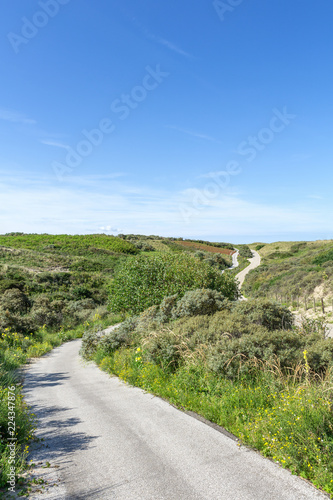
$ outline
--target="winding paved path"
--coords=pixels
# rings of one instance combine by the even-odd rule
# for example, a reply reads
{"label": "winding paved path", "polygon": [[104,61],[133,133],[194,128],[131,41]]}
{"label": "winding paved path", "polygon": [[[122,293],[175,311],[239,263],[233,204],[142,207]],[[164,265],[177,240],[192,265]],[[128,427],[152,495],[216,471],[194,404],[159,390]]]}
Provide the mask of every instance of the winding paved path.
{"label": "winding paved path", "polygon": [[246,275],[252,270],[256,268],[260,265],[261,259],[259,253],[253,250],[252,251],[253,257],[250,259],[248,259],[250,263],[246,268],[236,275],[236,278],[239,282],[239,288],[241,288],[244,282]]}
{"label": "winding paved path", "polygon": [[[117,378],[112,378],[92,364],[85,363],[79,356],[80,339],[61,346],[28,366],[25,374],[24,391],[27,403],[31,406],[39,421],[37,435],[44,440],[33,452],[31,457],[39,466],[46,480],[59,486],[48,487],[46,493],[30,495],[30,499],[65,500],[109,500],[318,500],[328,498],[309,484],[256,453],[244,447],[238,447],[235,440],[193,417],[174,408],[165,401],[123,383]],[[52,465],[47,468],[41,468],[47,461]]]}

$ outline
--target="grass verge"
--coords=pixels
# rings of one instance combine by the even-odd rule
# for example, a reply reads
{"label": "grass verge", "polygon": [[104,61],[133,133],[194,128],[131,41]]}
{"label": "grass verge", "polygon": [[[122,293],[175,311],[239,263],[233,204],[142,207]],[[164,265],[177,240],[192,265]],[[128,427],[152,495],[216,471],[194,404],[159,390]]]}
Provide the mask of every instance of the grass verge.
{"label": "grass verge", "polygon": [[278,366],[268,362],[259,366],[254,359],[251,375],[231,380],[213,373],[202,363],[197,362],[188,363],[172,372],[152,363],[143,362],[142,347],[135,348],[123,348],[108,356],[100,349],[95,353],[94,360],[105,372],[116,375],[126,382],[166,399],[177,407],[195,412],[225,428],[239,438],[239,442],[260,451],[264,455],[292,472],[310,481],[317,487],[333,496],[333,415],[332,411],[333,373],[329,371],[324,378],[310,376],[305,352],[304,364],[296,371],[290,372],[289,376],[282,374]]}

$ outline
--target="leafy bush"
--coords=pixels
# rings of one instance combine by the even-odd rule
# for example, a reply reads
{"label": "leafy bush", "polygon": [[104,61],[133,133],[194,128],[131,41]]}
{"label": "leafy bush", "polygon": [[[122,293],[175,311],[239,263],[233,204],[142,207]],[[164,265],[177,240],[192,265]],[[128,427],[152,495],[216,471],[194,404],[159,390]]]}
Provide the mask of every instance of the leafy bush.
{"label": "leafy bush", "polygon": [[138,325],[139,321],[139,317],[133,316],[128,318],[124,321],[121,324],[117,329],[117,333],[122,336],[126,337],[130,337],[133,333]]}
{"label": "leafy bush", "polygon": [[287,308],[272,302],[264,299],[255,300],[239,301],[234,307],[234,311],[244,317],[250,322],[254,324],[263,326],[270,330],[285,329],[290,329],[293,325],[293,315]]}
{"label": "leafy bush", "polygon": [[145,252],[150,251],[152,252],[155,251],[155,248],[150,244],[146,241],[141,239],[142,240],[130,240],[133,245],[140,250]]}
{"label": "leafy bush", "polygon": [[258,251],[262,249],[264,246],[265,248],[265,244],[258,244],[255,248],[256,251]]}
{"label": "leafy bush", "polygon": [[4,330],[4,329],[8,328],[12,331],[16,331],[22,333],[28,333],[36,331],[38,327],[30,316],[24,316],[7,311],[0,310],[0,329]]}
{"label": "leafy bush", "polygon": [[160,331],[151,333],[143,342],[144,360],[160,366],[165,370],[175,371],[178,367],[181,361],[182,355],[181,357],[180,339],[169,329],[163,327]]}
{"label": "leafy bush", "polygon": [[78,286],[74,288],[73,287],[72,293],[75,298],[80,299],[87,298],[91,298],[92,294],[91,290],[88,287],[84,286]]}
{"label": "leafy bush", "polygon": [[[278,362],[278,367],[282,369],[288,368],[296,365],[302,358],[302,349],[304,346],[304,340],[296,332],[288,331],[273,331],[260,333],[253,335],[245,335],[238,339],[222,339],[218,345],[213,349],[209,357],[208,364],[211,370],[218,373],[233,379],[237,378],[241,375],[251,373],[252,369],[260,370],[260,362],[270,361],[274,363]],[[254,359],[257,363],[252,363]]]}
{"label": "leafy bush", "polygon": [[60,326],[63,317],[61,313],[55,311],[51,308],[47,307],[36,307],[34,306],[31,311],[31,319],[36,327],[41,327],[45,325],[47,327],[51,327]]}
{"label": "leafy bush", "polygon": [[178,296],[179,295],[175,294],[171,296],[169,296],[164,298],[159,307],[159,312],[160,320],[163,324],[170,320],[172,315],[172,311],[176,304],[177,304]]}
{"label": "leafy bush", "polygon": [[226,274],[222,275],[216,270],[203,262],[199,262],[194,256],[186,254],[165,254],[159,255],[132,257],[128,258],[119,270],[111,285],[109,304],[112,312],[120,312],[127,311],[133,313],[137,313],[155,304],[160,304],[164,297],[176,294],[180,297],[187,291],[199,288],[208,288],[220,291],[228,298],[232,300],[238,296],[238,289],[233,277]]}
{"label": "leafy bush", "polygon": [[251,249],[247,246],[249,245],[238,245],[239,253],[240,256],[247,259],[252,258],[253,256]]}
{"label": "leafy bush", "polygon": [[254,334],[267,332],[267,329],[263,326],[252,322],[250,317],[239,311],[235,308],[229,310],[225,310],[218,312],[212,316],[209,326],[209,332],[217,339],[222,337],[233,338],[238,338],[246,334]]}
{"label": "leafy bush", "polygon": [[94,331],[85,331],[82,337],[82,345],[81,343],[80,353],[82,357],[88,360],[91,360],[95,354],[97,350],[99,342],[100,342],[100,336]]}
{"label": "leafy bush", "polygon": [[307,355],[309,365],[312,370],[317,373],[321,374],[326,372],[329,368],[333,367],[333,338],[329,338],[325,340],[322,339],[314,343],[308,348]]}
{"label": "leafy bush", "polygon": [[177,303],[177,305],[172,309],[172,318],[180,318],[186,316],[207,315],[211,315],[225,307],[227,301],[222,293],[215,290],[202,289],[186,292],[184,295]]}
{"label": "leafy bush", "polygon": [[23,292],[16,288],[11,289],[7,289],[3,294],[0,301],[0,307],[5,310],[15,313],[23,314],[27,312],[30,308],[31,304],[27,296]]}
{"label": "leafy bush", "polygon": [[129,332],[125,329],[117,328],[101,337],[97,347],[102,351],[105,356],[107,356],[111,354],[118,349],[123,346],[129,345],[130,337]]}

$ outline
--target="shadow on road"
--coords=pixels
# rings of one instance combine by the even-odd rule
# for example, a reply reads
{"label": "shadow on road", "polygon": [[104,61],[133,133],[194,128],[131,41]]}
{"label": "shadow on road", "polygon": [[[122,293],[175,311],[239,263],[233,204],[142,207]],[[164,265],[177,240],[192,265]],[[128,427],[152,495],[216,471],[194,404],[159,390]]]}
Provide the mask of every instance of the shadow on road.
{"label": "shadow on road", "polygon": [[37,387],[41,388],[42,387],[50,387],[58,385],[62,385],[62,383],[70,378],[67,372],[60,373],[44,374],[38,374],[26,372],[25,377],[24,386],[26,394]]}
{"label": "shadow on road", "polygon": [[74,410],[72,408],[56,407],[58,406],[48,407],[37,405],[32,405],[29,410],[36,416],[38,427],[38,438],[39,442],[32,447],[32,458],[36,461],[36,450],[39,450],[37,459],[39,460],[52,462],[58,457],[66,456],[78,450],[84,450],[89,448],[93,442],[98,436],[94,436],[78,431],[77,427],[82,422],[80,418],[74,417],[66,418],[66,412]]}

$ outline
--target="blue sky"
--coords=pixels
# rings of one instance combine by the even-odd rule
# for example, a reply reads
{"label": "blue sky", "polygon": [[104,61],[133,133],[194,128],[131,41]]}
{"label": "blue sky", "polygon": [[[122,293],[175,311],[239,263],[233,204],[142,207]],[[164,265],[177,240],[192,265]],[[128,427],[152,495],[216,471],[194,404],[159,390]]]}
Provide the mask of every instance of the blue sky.
{"label": "blue sky", "polygon": [[0,25],[0,131],[1,135],[0,166],[1,180],[0,233],[19,231],[45,233],[139,233],[236,242],[325,239],[332,238],[332,163],[333,101],[332,40],[333,3],[327,0],[316,3],[306,0],[220,0],[159,0],[15,0],[2,6]]}

